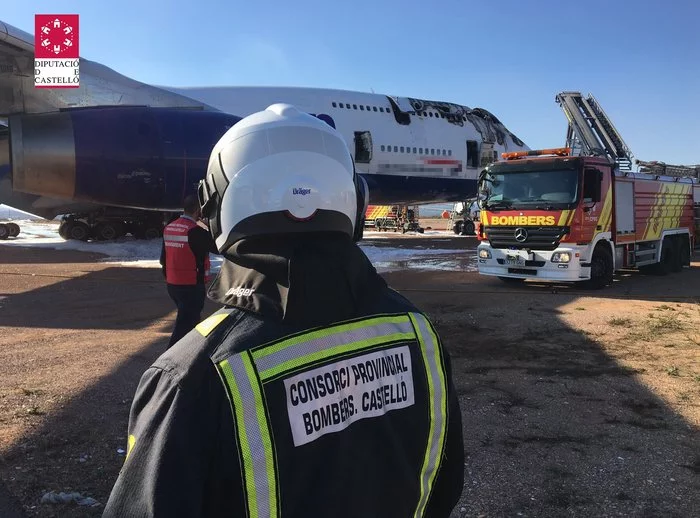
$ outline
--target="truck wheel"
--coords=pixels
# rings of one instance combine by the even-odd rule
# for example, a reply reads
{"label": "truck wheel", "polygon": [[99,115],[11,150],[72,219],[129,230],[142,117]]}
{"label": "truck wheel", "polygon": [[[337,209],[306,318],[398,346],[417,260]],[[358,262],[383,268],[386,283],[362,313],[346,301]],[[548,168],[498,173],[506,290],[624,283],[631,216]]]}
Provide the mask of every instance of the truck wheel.
{"label": "truck wheel", "polygon": [[673,271],[673,266],[675,262],[676,250],[677,250],[672,240],[668,237],[663,239],[660,262],[656,264],[655,272],[659,275],[666,275]]}
{"label": "truck wheel", "polygon": [[598,246],[594,251],[591,263],[591,278],[583,283],[585,288],[590,289],[601,289],[613,282],[614,269],[612,255],[608,249],[602,246]]}
{"label": "truck wheel", "polygon": [[0,223],[0,240],[5,240],[9,237],[10,233],[8,228],[6,224],[2,223]]}
{"label": "truck wheel", "polygon": [[6,224],[6,227],[7,225],[9,231],[10,237],[16,237],[19,235],[20,231],[20,226],[15,223],[11,222]]}
{"label": "truck wheel", "polygon": [[681,243],[680,248],[681,266],[690,266],[691,258],[691,254],[689,238],[686,234],[685,236],[681,236],[680,243]]}
{"label": "truck wheel", "polygon": [[674,248],[674,252],[671,265],[671,272],[676,273],[681,272],[683,268],[684,259],[683,254],[684,253],[683,246],[683,242],[682,236],[675,236],[672,240],[672,248]]}

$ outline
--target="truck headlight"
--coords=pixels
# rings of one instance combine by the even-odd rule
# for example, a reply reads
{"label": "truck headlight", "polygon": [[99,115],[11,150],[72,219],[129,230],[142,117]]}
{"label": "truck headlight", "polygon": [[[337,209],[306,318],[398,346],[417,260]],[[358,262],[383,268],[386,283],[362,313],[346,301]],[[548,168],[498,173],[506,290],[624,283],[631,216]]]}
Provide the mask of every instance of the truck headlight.
{"label": "truck headlight", "polygon": [[479,250],[479,258],[484,259],[489,259],[492,257],[491,254],[490,250],[482,248],[482,249]]}
{"label": "truck headlight", "polygon": [[571,254],[568,252],[555,252],[552,256],[551,261],[557,263],[566,263],[570,262]]}

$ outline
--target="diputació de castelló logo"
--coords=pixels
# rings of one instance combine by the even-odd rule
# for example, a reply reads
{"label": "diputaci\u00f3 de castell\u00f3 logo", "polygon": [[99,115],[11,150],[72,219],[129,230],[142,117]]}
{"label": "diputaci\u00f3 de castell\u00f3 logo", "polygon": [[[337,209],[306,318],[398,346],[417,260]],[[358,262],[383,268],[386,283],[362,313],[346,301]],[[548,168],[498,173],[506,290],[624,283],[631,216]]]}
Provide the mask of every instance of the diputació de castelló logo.
{"label": "diputaci\u00f3 de castell\u00f3 logo", "polygon": [[35,14],[35,88],[79,88],[79,14]]}

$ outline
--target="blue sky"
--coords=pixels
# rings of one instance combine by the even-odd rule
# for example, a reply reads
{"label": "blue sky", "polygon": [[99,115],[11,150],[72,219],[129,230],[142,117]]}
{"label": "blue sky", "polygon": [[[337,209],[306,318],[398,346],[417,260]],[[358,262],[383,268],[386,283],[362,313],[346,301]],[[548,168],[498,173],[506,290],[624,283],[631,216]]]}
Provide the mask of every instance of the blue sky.
{"label": "blue sky", "polygon": [[27,0],[3,5],[2,20],[33,34],[35,13],[80,13],[80,55],[101,62],[128,76],[148,83],[177,86],[222,85],[284,85],[330,87],[449,101],[489,109],[532,148],[563,146],[567,120],[553,97],[563,89],[595,94],[638,159],[690,164],[700,163],[700,3],[685,0],[657,1],[589,0],[585,2],[457,0],[430,3],[410,0],[297,1],[154,0],[86,1]]}

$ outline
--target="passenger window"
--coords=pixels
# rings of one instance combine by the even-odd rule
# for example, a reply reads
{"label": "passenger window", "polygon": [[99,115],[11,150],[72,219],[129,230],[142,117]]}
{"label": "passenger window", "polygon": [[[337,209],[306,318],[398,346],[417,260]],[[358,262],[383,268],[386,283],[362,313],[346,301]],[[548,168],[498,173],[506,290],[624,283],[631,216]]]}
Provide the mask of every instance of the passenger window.
{"label": "passenger window", "polygon": [[384,152],[385,150],[385,145],[381,145],[381,151]]}
{"label": "passenger window", "polygon": [[377,112],[378,111],[376,106],[374,106],[373,109],[374,112]]}
{"label": "passenger window", "polygon": [[400,152],[402,153],[404,152],[404,148],[402,145],[400,148]]}
{"label": "passenger window", "polygon": [[415,147],[414,146],[412,151],[415,155],[417,151]]}
{"label": "passenger window", "polygon": [[394,152],[398,152],[398,146],[393,146],[393,148]]}
{"label": "passenger window", "polygon": [[337,103],[336,102],[332,102],[332,105],[334,108],[337,107]]}
{"label": "passenger window", "polygon": [[452,156],[452,154],[451,150],[448,150],[448,156]]}
{"label": "passenger window", "polygon": [[360,105],[360,110],[363,111],[364,111],[364,106],[362,105]]}

